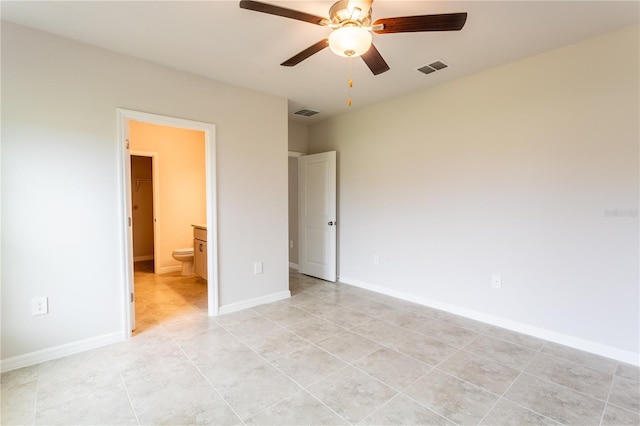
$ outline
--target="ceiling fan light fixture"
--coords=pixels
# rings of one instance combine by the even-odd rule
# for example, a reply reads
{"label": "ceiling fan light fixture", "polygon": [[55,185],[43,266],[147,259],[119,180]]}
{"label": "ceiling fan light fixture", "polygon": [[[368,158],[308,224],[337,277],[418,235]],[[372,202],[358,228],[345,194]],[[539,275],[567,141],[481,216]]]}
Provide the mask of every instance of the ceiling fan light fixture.
{"label": "ceiling fan light fixture", "polygon": [[348,22],[358,23],[365,26],[370,26],[371,20],[371,5],[373,0],[340,0],[332,5],[329,12],[330,20],[335,28],[343,25],[343,23]]}
{"label": "ceiling fan light fixture", "polygon": [[348,57],[355,57],[360,56],[368,51],[372,43],[372,33],[365,28],[357,26],[344,26],[333,31],[329,37],[329,45],[332,51],[339,56]]}

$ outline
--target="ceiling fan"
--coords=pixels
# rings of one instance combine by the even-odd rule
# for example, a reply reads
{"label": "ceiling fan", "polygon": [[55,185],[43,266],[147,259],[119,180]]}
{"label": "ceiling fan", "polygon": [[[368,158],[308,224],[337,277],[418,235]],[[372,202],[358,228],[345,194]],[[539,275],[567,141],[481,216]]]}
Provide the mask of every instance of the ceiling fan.
{"label": "ceiling fan", "polygon": [[294,66],[327,47],[340,56],[351,57],[360,56],[373,74],[377,75],[389,70],[389,66],[372,43],[372,33],[381,34],[412,32],[441,31],[457,31],[462,29],[467,19],[467,13],[455,13],[423,15],[379,19],[372,23],[371,13],[373,0],[340,0],[333,4],[329,11],[329,18],[314,15],[262,2],[250,0],[240,0],[240,8],[311,23],[317,25],[329,27],[333,30],[328,38],[323,39],[300,52],[282,63],[281,66]]}

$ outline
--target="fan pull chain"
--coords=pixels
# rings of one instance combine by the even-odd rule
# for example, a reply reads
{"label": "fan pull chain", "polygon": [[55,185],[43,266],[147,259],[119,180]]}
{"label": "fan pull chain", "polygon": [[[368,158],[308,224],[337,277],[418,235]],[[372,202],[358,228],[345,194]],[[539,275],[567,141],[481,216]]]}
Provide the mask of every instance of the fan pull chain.
{"label": "fan pull chain", "polygon": [[349,86],[348,92],[348,96],[347,103],[348,107],[351,107],[352,103],[351,96],[351,90],[353,86],[352,75],[352,59],[350,56],[348,59],[348,67],[349,75],[348,88]]}

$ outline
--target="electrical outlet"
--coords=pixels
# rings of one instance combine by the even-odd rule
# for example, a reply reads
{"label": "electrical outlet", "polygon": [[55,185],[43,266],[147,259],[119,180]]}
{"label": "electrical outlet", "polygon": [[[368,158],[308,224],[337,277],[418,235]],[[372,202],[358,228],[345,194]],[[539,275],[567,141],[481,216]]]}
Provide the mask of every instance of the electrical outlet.
{"label": "electrical outlet", "polygon": [[48,298],[46,297],[36,297],[32,299],[31,307],[32,315],[38,315],[47,314],[48,312]]}
{"label": "electrical outlet", "polygon": [[261,262],[255,262],[254,265],[254,274],[262,274],[263,272],[263,263]]}
{"label": "electrical outlet", "polygon": [[498,289],[502,288],[501,277],[500,275],[494,274],[493,273],[491,280],[491,284],[492,288],[494,288]]}

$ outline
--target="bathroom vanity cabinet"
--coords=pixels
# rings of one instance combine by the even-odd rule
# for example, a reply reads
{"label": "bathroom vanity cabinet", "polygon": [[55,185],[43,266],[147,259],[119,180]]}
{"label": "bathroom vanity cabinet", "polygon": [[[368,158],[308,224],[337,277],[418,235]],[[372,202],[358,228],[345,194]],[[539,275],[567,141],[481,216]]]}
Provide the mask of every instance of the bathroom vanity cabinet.
{"label": "bathroom vanity cabinet", "polygon": [[207,278],[207,232],[206,227],[198,226],[194,226],[194,267],[196,275],[201,277],[206,280]]}

